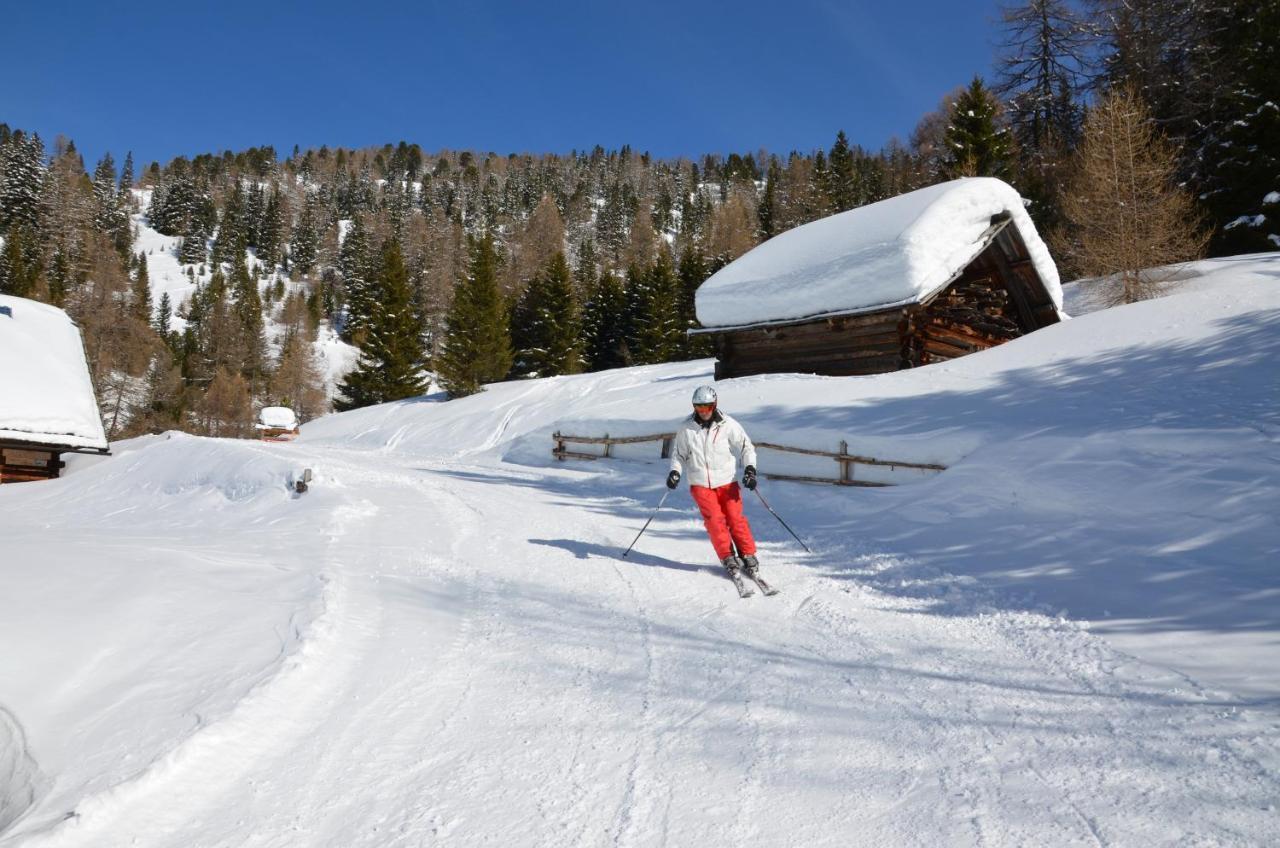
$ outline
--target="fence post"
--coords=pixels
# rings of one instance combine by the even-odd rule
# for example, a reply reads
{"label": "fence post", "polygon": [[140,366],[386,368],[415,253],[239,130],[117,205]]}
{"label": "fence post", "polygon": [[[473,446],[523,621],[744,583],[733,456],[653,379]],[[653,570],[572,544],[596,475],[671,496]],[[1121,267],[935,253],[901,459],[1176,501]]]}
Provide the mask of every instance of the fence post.
{"label": "fence post", "polygon": [[847,441],[842,440],[839,445],[841,457],[838,461],[841,467],[840,482],[845,483],[852,482],[853,478],[852,473],[852,461],[848,459],[848,448]]}
{"label": "fence post", "polygon": [[671,455],[672,445],[672,438],[668,437],[662,439],[661,448],[661,453],[660,455],[662,459],[669,459]]}
{"label": "fence post", "polygon": [[608,459],[611,455],[611,451],[612,443],[608,441],[609,437],[609,433],[605,433],[604,436],[605,441],[604,446],[603,457]]}

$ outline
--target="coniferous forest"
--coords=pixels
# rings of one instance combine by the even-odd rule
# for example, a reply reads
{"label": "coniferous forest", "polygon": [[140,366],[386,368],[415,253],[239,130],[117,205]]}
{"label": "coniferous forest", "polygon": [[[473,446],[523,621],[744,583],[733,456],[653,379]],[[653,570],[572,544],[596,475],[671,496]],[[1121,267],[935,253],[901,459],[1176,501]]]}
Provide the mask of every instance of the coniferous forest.
{"label": "coniferous forest", "polygon": [[[71,139],[52,140],[0,123],[0,292],[61,305],[79,323],[110,438],[175,428],[210,435],[247,436],[257,407],[291,405],[303,418],[423,394],[430,374],[452,398],[480,391],[484,383],[708,356],[710,351],[694,329],[693,293],[709,275],[765,239],[812,220],[959,176],[997,176],[1022,192],[1065,277],[1117,275],[1119,301],[1148,296],[1159,288],[1141,269],[1199,257],[1280,250],[1280,0],[1032,0],[1007,9],[999,25],[997,74],[960,81],[905,139],[866,150],[835,131],[829,149],[739,152],[665,161],[627,147],[540,154],[425,149],[409,140],[368,149],[259,147],[142,164],[107,154],[89,171]],[[195,288],[182,303],[152,296],[147,253],[137,249],[135,216],[140,214],[148,227],[179,240],[178,257]],[[330,400],[315,352],[320,333],[334,333],[360,352]]]}

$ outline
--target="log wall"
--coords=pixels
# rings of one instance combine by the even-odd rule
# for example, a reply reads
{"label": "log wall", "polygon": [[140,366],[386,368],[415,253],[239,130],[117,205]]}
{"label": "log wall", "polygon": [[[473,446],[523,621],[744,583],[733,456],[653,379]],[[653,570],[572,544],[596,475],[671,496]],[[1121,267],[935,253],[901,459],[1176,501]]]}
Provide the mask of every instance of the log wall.
{"label": "log wall", "polygon": [[26,446],[0,445],[0,484],[41,480],[57,478],[65,463],[60,460],[60,451]]}
{"label": "log wall", "polygon": [[908,352],[905,358],[913,367],[952,359],[995,346],[1023,334],[1019,321],[1017,306],[1008,290],[996,278],[968,272],[930,302],[910,309],[904,329],[904,343]]}
{"label": "log wall", "polygon": [[903,348],[899,326],[903,317],[903,309],[863,316],[839,317],[788,326],[752,328],[716,334],[718,357],[716,379],[763,373],[796,372],[844,376],[882,373],[900,368]]}

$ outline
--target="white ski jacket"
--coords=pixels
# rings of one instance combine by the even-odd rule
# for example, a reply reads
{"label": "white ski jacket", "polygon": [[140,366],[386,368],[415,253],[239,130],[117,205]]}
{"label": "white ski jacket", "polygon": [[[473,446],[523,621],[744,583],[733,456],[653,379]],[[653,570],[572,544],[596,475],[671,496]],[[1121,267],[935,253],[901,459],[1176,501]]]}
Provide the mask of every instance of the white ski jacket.
{"label": "white ski jacket", "polygon": [[670,469],[679,472],[689,485],[718,488],[734,481],[736,473],[735,453],[740,455],[744,467],[757,464],[755,448],[743,428],[736,420],[716,409],[709,426],[704,427],[694,414],[684,420],[677,432],[672,449]]}

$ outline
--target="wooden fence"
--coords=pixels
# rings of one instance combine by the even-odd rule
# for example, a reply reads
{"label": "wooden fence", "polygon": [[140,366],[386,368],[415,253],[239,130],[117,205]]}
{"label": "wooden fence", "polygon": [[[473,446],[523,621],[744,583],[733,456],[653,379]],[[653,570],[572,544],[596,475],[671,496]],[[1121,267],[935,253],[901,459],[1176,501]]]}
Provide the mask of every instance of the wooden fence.
{"label": "wooden fence", "polygon": [[[755,442],[755,448],[803,455],[830,458],[838,464],[838,476],[833,478],[776,473],[762,473],[767,479],[784,480],[864,487],[883,487],[897,484],[858,479],[854,474],[854,467],[858,465],[937,472],[946,471],[945,465],[881,459],[849,453],[847,442],[841,441],[837,452],[795,447],[766,442]],[[552,452],[559,460],[572,459],[592,460],[610,457],[613,445],[653,442],[661,442],[661,458],[669,458],[675,433],[620,437],[593,437],[564,434],[557,431],[552,436],[555,443]],[[569,444],[603,445],[603,452],[599,454],[568,449]]]}

